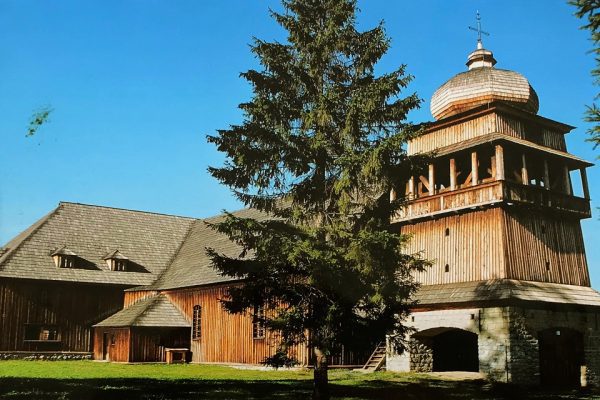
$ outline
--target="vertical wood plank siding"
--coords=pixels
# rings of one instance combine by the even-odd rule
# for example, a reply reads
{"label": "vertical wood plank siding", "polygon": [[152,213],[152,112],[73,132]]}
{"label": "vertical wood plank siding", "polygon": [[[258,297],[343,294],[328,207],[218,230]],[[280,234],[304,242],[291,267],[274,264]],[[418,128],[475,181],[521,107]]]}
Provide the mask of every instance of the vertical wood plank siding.
{"label": "vertical wood plank siding", "polygon": [[[191,322],[194,305],[202,305],[201,329],[202,335],[199,340],[191,340],[192,362],[241,363],[258,364],[275,352],[277,343],[273,334],[268,332],[264,339],[252,339],[252,320],[249,315],[231,314],[224,310],[219,300],[226,296],[226,285],[221,285],[203,288],[182,289],[164,292],[174,304],[178,306],[187,319]],[[308,354],[306,346],[301,345],[290,348],[290,353],[303,365],[308,365]]]}
{"label": "vertical wood plank siding", "polygon": [[104,337],[106,332],[109,341],[111,340],[111,336],[114,336],[114,345],[111,341],[106,347],[108,350],[108,360],[114,362],[130,362],[130,329],[125,327],[126,328],[96,328],[94,334],[94,342],[93,351],[95,360],[102,360],[104,356],[104,347],[105,349]]}
{"label": "vertical wood plank siding", "polygon": [[526,209],[494,207],[486,210],[468,212],[463,214],[453,215],[402,226],[401,231],[412,236],[405,251],[410,254],[426,250],[424,257],[434,261],[434,265],[425,271],[415,274],[416,280],[425,285],[441,284],[502,278],[590,286],[582,233],[579,220]]}
{"label": "vertical wood plank siding", "polygon": [[130,332],[130,349],[129,353],[131,362],[165,362],[165,348],[189,348],[190,340],[190,330],[187,328],[162,328],[140,327],[132,327]]}
{"label": "vertical wood plank siding", "polygon": [[495,114],[488,114],[472,119],[468,120],[449,126],[428,132],[422,136],[410,141],[407,148],[408,153],[412,154],[432,151],[436,149],[484,135],[497,132],[495,124]]}
{"label": "vertical wood plank siding", "polygon": [[528,210],[509,209],[504,215],[504,224],[505,239],[508,244],[506,252],[509,278],[516,279],[559,283],[586,286],[590,286],[590,282],[586,259],[581,227],[578,220],[555,216],[550,213],[535,212]]}
{"label": "vertical wood plank siding", "polygon": [[[427,250],[423,257],[434,261],[434,265],[423,272],[416,273],[415,277],[417,281],[425,285],[443,284],[470,281],[475,281],[499,278],[506,276],[503,248],[500,244],[502,239],[502,232],[500,228],[502,223],[500,208],[493,208],[488,210],[476,211],[457,215],[453,215],[402,226],[401,232],[412,236],[405,251],[410,254]],[[448,264],[448,272],[445,271]]]}
{"label": "vertical wood plank siding", "polygon": [[470,139],[494,133],[499,133],[533,142],[557,150],[566,151],[566,142],[562,132],[534,124],[526,123],[511,116],[500,114],[494,112],[478,116],[474,118],[458,122],[452,125],[435,129],[409,142],[407,148],[409,154],[428,152],[451,145],[463,142]]}
{"label": "vertical wood plank siding", "polygon": [[126,291],[124,297],[124,303],[123,307],[127,307],[139,301],[152,296],[156,295],[158,292],[154,290],[140,290],[138,291]]}
{"label": "vertical wood plank siding", "polygon": [[[121,309],[123,302],[123,288],[75,283],[70,283],[0,279],[0,350],[7,351],[74,351],[87,352],[92,350],[92,325],[98,322]],[[60,341],[52,342],[25,341],[25,331],[27,324],[54,325],[60,330]]]}

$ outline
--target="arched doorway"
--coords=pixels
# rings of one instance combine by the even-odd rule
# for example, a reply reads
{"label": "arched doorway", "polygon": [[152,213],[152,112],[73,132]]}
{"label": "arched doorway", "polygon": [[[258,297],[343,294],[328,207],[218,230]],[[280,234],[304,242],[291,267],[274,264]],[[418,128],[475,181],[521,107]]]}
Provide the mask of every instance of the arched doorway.
{"label": "arched doorway", "polygon": [[433,371],[464,371],[479,372],[478,341],[477,334],[467,331],[459,329],[450,329],[433,337]]}
{"label": "arched doorway", "polygon": [[579,387],[580,383],[581,366],[584,362],[583,337],[582,333],[572,329],[566,328],[551,328],[538,332],[538,336],[540,367],[540,378],[543,385]]}

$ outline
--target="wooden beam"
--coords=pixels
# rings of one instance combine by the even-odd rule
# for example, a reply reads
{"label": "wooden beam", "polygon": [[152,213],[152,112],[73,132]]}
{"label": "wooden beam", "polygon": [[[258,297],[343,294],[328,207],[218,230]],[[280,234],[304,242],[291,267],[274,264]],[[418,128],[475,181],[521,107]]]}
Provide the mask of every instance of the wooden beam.
{"label": "wooden beam", "polygon": [[457,184],[456,164],[454,158],[450,158],[450,190],[456,190]]}
{"label": "wooden beam", "polygon": [[477,153],[478,152],[474,151],[471,154],[471,185],[473,186],[477,185],[479,180],[478,171],[478,162]]}
{"label": "wooden beam", "polygon": [[572,194],[569,169],[567,165],[564,165],[564,190],[567,195],[572,195]]}
{"label": "wooden beam", "polygon": [[392,202],[396,200],[397,199],[397,195],[395,190],[393,187],[390,191],[390,202]]}
{"label": "wooden beam", "polygon": [[525,153],[522,153],[522,158],[521,156],[522,161],[521,176],[521,178],[523,185],[529,185],[529,178],[527,166],[527,162]]}
{"label": "wooden beam", "polygon": [[544,182],[544,187],[546,190],[550,190],[550,184],[549,167],[547,159],[545,158],[543,162],[544,172],[544,178],[543,176]]}
{"label": "wooden beam", "polygon": [[428,180],[423,176],[419,176],[420,183],[426,188],[429,193],[430,190],[430,185]]}
{"label": "wooden beam", "polygon": [[408,187],[409,199],[413,199],[415,196],[414,197],[415,191],[415,183],[414,176],[411,176],[408,183]]}
{"label": "wooden beam", "polygon": [[504,180],[505,178],[504,158],[503,157],[503,147],[500,145],[496,145],[495,148],[496,173],[496,180]]}
{"label": "wooden beam", "polygon": [[435,193],[435,168],[433,163],[431,164],[429,164],[429,195],[434,195]]}
{"label": "wooden beam", "polygon": [[584,194],[584,198],[589,200],[590,199],[590,195],[586,170],[585,168],[581,168],[580,171],[583,192]]}

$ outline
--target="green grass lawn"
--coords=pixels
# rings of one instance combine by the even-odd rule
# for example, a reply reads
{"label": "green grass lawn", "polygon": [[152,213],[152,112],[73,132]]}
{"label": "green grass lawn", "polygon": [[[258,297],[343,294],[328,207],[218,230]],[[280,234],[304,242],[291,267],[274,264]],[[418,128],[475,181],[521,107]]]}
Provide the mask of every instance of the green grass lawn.
{"label": "green grass lawn", "polygon": [[[312,371],[299,370],[289,371],[265,371],[206,365],[123,364],[101,363],[86,361],[0,361],[0,398],[13,399],[153,399],[310,399]],[[494,385],[481,381],[456,381],[440,379],[423,374],[380,372],[367,374],[343,370],[334,370],[329,373],[333,399],[462,399],[600,399],[592,394],[578,391],[553,391],[517,388],[509,385]]]}

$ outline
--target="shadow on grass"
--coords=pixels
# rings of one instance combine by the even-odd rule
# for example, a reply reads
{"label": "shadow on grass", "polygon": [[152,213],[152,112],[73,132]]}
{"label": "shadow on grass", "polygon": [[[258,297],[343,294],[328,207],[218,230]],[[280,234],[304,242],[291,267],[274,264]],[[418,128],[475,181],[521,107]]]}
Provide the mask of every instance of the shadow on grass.
{"label": "shadow on grass", "polygon": [[[187,380],[125,379],[42,379],[0,378],[0,398],[6,399],[75,400],[90,400],[103,399],[116,400],[203,399],[309,399],[312,390],[310,381],[295,380],[259,381],[219,380]],[[578,391],[558,391],[528,390],[508,385],[493,385],[480,381],[453,381],[425,380],[414,382],[398,382],[379,380],[371,380],[345,384],[333,382],[330,387],[332,399],[392,399],[410,400],[421,399],[425,400],[534,399],[538,400],[555,399],[598,399],[598,397]]]}

